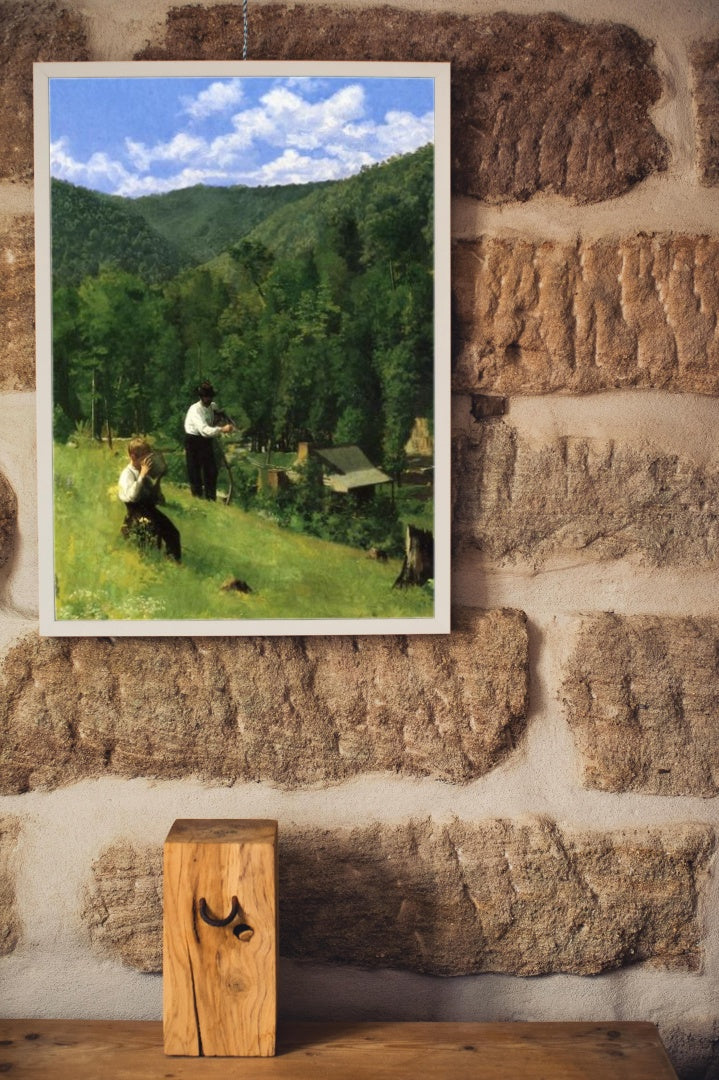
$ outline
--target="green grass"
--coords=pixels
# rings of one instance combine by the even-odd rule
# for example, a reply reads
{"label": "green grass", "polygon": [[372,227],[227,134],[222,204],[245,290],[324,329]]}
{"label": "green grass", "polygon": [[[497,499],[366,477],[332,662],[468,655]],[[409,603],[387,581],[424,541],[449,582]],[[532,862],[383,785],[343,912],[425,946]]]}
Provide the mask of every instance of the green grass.
{"label": "green grass", "polygon": [[[193,499],[184,487],[162,482],[167,504],[161,508],[180,530],[184,557],[181,566],[154,550],[142,551],[119,533],[125,512],[117,497],[117,479],[127,460],[124,443],[114,449],[85,443],[77,447],[55,446],[55,545],[56,613],[58,619],[136,620],[149,619],[283,619],[431,617],[434,599],[427,589],[392,590],[392,585],[400,570],[399,560],[376,563],[363,551],[284,530],[256,514],[244,512],[237,507]],[[252,592],[222,591],[222,584],[232,578],[246,581]]]}

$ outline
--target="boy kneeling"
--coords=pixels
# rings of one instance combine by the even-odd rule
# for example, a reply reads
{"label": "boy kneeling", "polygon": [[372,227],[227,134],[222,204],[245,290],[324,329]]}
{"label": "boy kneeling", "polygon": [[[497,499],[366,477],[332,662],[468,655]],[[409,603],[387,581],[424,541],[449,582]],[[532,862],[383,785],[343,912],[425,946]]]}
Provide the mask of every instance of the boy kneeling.
{"label": "boy kneeling", "polygon": [[167,553],[179,563],[181,559],[180,533],[173,523],[157,507],[159,496],[159,479],[153,480],[150,474],[152,466],[152,453],[150,445],[144,440],[139,438],[129,441],[128,448],[130,462],[120,475],[118,486],[119,499],[126,505],[126,516],[122,531],[124,535],[129,535],[132,530],[139,525],[144,524],[156,538],[159,549],[164,541]]}

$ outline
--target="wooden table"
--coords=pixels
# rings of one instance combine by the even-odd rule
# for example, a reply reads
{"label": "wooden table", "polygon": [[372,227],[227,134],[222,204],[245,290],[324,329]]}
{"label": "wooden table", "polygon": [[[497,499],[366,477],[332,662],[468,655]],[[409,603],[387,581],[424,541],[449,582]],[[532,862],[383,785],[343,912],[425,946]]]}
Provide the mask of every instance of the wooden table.
{"label": "wooden table", "polygon": [[403,1077],[420,1080],[610,1080],[677,1080],[653,1024],[641,1023],[280,1023],[277,1057],[260,1059],[194,1058],[165,1057],[162,1048],[162,1025],[158,1022],[0,1020],[0,1078],[12,1080],[29,1077],[45,1080],[191,1080],[321,1080],[396,1080]]}

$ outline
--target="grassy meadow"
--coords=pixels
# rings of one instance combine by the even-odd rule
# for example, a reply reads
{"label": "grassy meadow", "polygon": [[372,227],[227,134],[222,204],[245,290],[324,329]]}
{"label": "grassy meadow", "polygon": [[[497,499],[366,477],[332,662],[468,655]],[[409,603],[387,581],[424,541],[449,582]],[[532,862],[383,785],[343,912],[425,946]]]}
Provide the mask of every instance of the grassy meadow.
{"label": "grassy meadow", "polygon": [[[117,480],[128,459],[125,442],[118,441],[111,451],[106,445],[83,440],[77,445],[54,445],[56,618],[63,620],[283,619],[432,617],[433,601],[430,589],[391,589],[402,565],[397,558],[377,563],[363,551],[290,531],[238,507],[193,499],[186,487],[162,480],[166,504],[161,508],[181,532],[183,562],[179,566],[154,548],[142,550],[120,533],[125,511],[117,495]],[[221,588],[230,578],[245,581],[252,591],[246,593]]]}

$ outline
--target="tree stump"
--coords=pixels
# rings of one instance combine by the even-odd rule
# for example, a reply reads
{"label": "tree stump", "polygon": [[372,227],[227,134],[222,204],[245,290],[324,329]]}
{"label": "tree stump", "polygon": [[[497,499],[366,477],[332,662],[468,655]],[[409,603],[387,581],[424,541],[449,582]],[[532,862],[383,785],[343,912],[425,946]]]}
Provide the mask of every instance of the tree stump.
{"label": "tree stump", "polygon": [[406,530],[405,541],[405,555],[401,571],[394,584],[393,588],[401,588],[417,585],[421,586],[434,577],[434,548],[433,533],[408,525]]}

